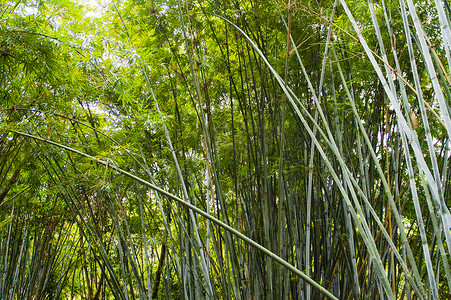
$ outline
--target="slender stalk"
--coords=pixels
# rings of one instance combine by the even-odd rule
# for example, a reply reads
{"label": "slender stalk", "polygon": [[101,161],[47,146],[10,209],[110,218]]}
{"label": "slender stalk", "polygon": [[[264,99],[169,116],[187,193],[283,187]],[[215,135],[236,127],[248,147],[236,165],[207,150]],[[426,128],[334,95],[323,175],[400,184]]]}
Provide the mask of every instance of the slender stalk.
{"label": "slender stalk", "polygon": [[320,285],[307,276],[302,272],[275,254],[248,237],[221,221],[212,216],[208,213],[172,194],[151,183],[140,178],[114,165],[110,165],[105,161],[89,155],[64,145],[32,135],[22,132],[11,130],[9,131],[41,142],[50,144],[57,147],[77,154],[83,156],[103,165],[108,166],[113,170],[134,180],[152,189],[198,214],[208,219],[217,225],[223,228],[263,253],[278,263],[287,268],[295,274],[300,277],[313,286],[319,291],[331,299],[337,299],[336,297],[326,290]]}

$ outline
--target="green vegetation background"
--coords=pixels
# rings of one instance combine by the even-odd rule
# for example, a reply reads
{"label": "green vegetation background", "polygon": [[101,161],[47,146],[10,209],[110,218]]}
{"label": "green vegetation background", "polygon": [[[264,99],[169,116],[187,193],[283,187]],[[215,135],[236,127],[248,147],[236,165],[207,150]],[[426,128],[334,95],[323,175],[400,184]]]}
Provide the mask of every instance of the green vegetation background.
{"label": "green vegetation background", "polygon": [[[213,0],[161,1],[0,1],[0,299],[319,299],[326,296],[341,299],[445,299],[450,297],[449,244],[451,217],[447,209],[449,204],[450,72],[449,6],[447,1],[340,1],[217,1]],[[187,206],[191,205],[207,213],[207,217]],[[446,19],[440,19],[440,6]]]}

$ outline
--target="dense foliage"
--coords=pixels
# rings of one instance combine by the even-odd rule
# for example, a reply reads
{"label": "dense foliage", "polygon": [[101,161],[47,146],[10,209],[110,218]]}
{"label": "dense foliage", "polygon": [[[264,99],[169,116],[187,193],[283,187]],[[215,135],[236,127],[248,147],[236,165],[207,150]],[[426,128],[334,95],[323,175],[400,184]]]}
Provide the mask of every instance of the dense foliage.
{"label": "dense foliage", "polygon": [[448,171],[451,129],[450,107],[451,11],[448,1],[294,1],[138,0],[104,1],[0,1],[0,299],[174,299],[318,299],[325,297],[340,299],[444,299],[450,297],[451,277],[448,258],[451,251],[450,175]]}

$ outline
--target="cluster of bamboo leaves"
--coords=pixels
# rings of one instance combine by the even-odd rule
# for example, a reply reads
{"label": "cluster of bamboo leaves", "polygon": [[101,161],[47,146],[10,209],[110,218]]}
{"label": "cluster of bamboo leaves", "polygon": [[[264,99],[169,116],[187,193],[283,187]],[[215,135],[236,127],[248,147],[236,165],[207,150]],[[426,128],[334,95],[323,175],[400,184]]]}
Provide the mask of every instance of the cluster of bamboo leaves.
{"label": "cluster of bamboo leaves", "polygon": [[57,299],[61,298],[116,299],[369,299],[443,299],[450,296],[451,215],[448,209],[450,174],[448,164],[451,130],[450,105],[451,33],[451,9],[447,1],[325,1],[146,1],[132,0],[101,3],[93,10],[71,1],[0,2],[0,123],[0,299]]}

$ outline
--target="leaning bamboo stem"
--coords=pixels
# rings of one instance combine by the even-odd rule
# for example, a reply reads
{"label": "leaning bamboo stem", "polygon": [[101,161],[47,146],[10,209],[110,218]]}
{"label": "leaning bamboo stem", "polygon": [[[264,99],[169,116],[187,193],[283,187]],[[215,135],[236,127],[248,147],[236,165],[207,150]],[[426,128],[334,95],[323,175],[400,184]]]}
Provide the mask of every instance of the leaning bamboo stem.
{"label": "leaning bamboo stem", "polygon": [[288,269],[314,287],[319,291],[331,299],[338,299],[324,288],[302,272],[275,254],[240,232],[202,210],[188,202],[147,181],[128,172],[114,165],[110,165],[108,162],[89,155],[80,151],[64,145],[36,136],[27,133],[11,130],[9,131],[41,142],[46,143],[77,154],[85,157],[103,165],[107,166],[113,170],[134,180],[144,185],[173,200],[194,212],[208,219],[217,225],[218,225],[260,251],[275,261]]}

